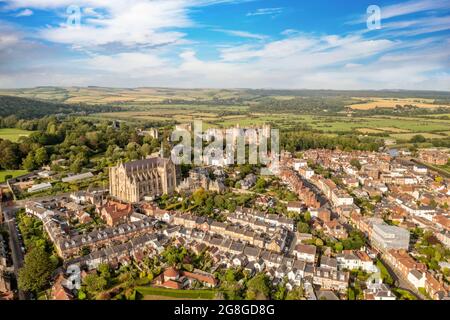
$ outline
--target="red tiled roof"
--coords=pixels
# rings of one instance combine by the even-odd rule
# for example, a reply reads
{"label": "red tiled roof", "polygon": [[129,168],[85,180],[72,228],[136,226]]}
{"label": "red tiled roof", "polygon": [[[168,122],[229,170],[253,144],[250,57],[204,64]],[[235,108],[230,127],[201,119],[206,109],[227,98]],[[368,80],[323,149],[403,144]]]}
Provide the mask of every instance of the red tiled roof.
{"label": "red tiled roof", "polygon": [[358,256],[360,260],[370,262],[368,261],[372,261],[366,252],[362,251],[357,251],[354,253]]}
{"label": "red tiled roof", "polygon": [[448,230],[450,230],[450,218],[447,217],[442,215],[438,215],[433,218],[434,222],[439,224],[443,227]]}
{"label": "red tiled roof", "polygon": [[303,253],[315,255],[316,253],[316,247],[312,245],[311,245],[300,244],[296,245],[295,249],[297,252],[301,252]]}
{"label": "red tiled roof", "polygon": [[167,269],[163,273],[165,277],[177,277],[175,276],[179,275],[179,271],[174,268],[175,267],[171,267]]}
{"label": "red tiled roof", "polygon": [[166,288],[173,289],[182,289],[182,287],[180,283],[176,281],[173,280],[169,280],[161,284],[161,286]]}
{"label": "red tiled roof", "polygon": [[64,280],[64,276],[60,275],[59,275],[56,280],[52,288],[52,299],[55,300],[73,300],[74,297],[71,292],[62,285],[62,283]]}
{"label": "red tiled roof", "polygon": [[111,201],[109,201],[103,208],[104,212],[105,212],[113,219],[111,220],[116,221],[120,219],[125,216],[127,216],[131,214],[133,210],[131,204],[123,204],[119,202]]}
{"label": "red tiled roof", "polygon": [[209,275],[196,273],[184,271],[183,274],[185,276],[189,278],[197,280],[201,282],[208,283],[215,286],[216,285],[218,281],[213,277],[215,276]]}

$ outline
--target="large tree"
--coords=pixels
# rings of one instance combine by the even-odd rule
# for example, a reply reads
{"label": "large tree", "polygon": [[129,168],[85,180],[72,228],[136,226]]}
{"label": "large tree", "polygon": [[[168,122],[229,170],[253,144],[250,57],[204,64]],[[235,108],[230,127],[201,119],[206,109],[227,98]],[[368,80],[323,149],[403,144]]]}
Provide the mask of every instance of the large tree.
{"label": "large tree", "polygon": [[48,155],[46,150],[44,147],[40,147],[42,148],[37,149],[35,153],[35,161],[38,166],[41,166],[45,164],[48,160]]}
{"label": "large tree", "polygon": [[46,287],[49,283],[51,275],[55,267],[54,263],[51,260],[49,255],[43,248],[39,247],[34,247],[25,257],[24,267],[19,270],[18,284],[20,289],[31,292],[36,292],[41,290]]}
{"label": "large tree", "polygon": [[94,294],[106,288],[108,283],[106,279],[100,275],[94,273],[88,275],[84,278],[83,283],[86,285],[86,289],[89,293]]}
{"label": "large tree", "polygon": [[34,170],[38,167],[36,163],[35,158],[34,152],[30,152],[25,159],[24,159],[22,164],[24,169],[30,171]]}
{"label": "large tree", "polygon": [[246,298],[250,300],[262,300],[269,299],[270,297],[270,281],[267,275],[260,273],[248,281]]}
{"label": "large tree", "polygon": [[309,233],[310,231],[309,225],[308,224],[303,222],[299,222],[297,225],[297,228],[298,232],[303,233]]}
{"label": "large tree", "polygon": [[18,169],[20,164],[22,155],[18,144],[14,143],[8,140],[0,140],[0,167],[7,170],[14,169]]}

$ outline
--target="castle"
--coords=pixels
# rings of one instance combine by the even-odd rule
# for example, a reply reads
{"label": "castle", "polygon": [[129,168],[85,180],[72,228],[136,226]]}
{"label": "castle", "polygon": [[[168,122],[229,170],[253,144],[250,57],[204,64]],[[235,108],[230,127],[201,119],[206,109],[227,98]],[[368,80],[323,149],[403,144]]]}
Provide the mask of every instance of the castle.
{"label": "castle", "polygon": [[110,185],[110,194],[117,199],[122,201],[135,203],[144,199],[144,197],[153,197],[173,193],[177,184],[177,176],[175,164],[169,159],[158,157],[154,157],[125,163],[121,163],[115,167],[110,167],[109,171]]}

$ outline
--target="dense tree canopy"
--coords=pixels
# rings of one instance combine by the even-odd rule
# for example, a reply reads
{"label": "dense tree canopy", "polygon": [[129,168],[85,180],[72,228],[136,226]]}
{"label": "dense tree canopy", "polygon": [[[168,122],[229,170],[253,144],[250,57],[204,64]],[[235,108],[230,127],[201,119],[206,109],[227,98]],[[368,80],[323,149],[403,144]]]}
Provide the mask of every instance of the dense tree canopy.
{"label": "dense tree canopy", "polygon": [[[114,163],[120,159],[127,160],[132,160],[147,156],[159,149],[160,141],[149,136],[138,136],[137,131],[138,125],[131,125],[121,124],[120,129],[114,129],[109,121],[103,120],[97,120],[93,121],[79,118],[56,119],[53,115],[36,120],[21,120],[14,122],[17,128],[36,131],[27,136],[19,137],[19,142],[12,142],[8,140],[0,140],[0,168],[9,170],[22,168],[28,170],[34,170],[57,159],[64,158],[70,165],[70,170],[76,173],[88,166],[91,158],[102,153]],[[99,167],[109,166],[109,163],[102,163]]]}
{"label": "dense tree canopy", "polygon": [[47,286],[49,282],[52,273],[55,267],[54,263],[51,260],[49,255],[43,248],[39,247],[32,248],[26,255],[23,268],[20,269],[19,273],[18,284],[21,289],[26,291],[33,292],[37,292],[41,290]]}
{"label": "dense tree canopy", "polygon": [[291,131],[282,132],[281,137],[281,148],[291,152],[313,149],[331,149],[333,150],[338,148],[345,151],[356,150],[361,150],[376,151],[385,144],[380,140],[378,141],[371,137],[359,137],[354,135],[342,136],[337,136],[335,137],[314,132],[293,130]]}
{"label": "dense tree canopy", "polygon": [[344,110],[345,106],[351,102],[349,98],[335,97],[297,97],[290,99],[284,100],[272,98],[265,98],[258,104],[251,107],[249,111],[258,112],[264,112],[273,113],[275,109],[279,113],[304,113],[308,114],[315,113],[313,114],[328,112],[338,112]]}
{"label": "dense tree canopy", "polygon": [[[103,106],[95,106],[80,104],[72,104],[56,103],[33,99],[9,96],[0,96],[0,117],[7,117],[12,115],[19,119],[28,119],[39,118],[47,115],[64,114],[87,114],[101,112],[108,112],[120,109],[119,107]],[[12,119],[8,119],[3,124],[10,128],[8,121]]]}
{"label": "dense tree canopy", "polygon": [[247,293],[246,298],[252,300],[256,299],[260,300],[269,299],[271,290],[270,285],[270,280],[268,276],[262,273],[260,273],[248,281],[247,288]]}

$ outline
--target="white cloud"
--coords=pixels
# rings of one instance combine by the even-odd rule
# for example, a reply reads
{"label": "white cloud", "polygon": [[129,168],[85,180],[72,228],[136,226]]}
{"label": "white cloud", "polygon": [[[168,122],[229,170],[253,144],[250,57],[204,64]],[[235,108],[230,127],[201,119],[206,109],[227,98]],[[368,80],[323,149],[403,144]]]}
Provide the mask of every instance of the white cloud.
{"label": "white cloud", "polygon": [[405,2],[401,3],[387,6],[381,8],[381,13],[382,19],[386,19],[415,13],[428,11],[440,9],[448,9],[450,6],[450,0],[412,0]]}
{"label": "white cloud", "polygon": [[[390,5],[381,7],[381,14],[382,24],[384,24],[383,20],[406,16],[408,15],[421,13],[430,12],[437,10],[448,9],[450,8],[450,0],[412,0],[408,1]],[[364,14],[354,20],[349,21],[348,24],[353,24],[366,23],[367,19],[367,14]]]}
{"label": "white cloud", "polygon": [[261,40],[267,39],[268,37],[264,35],[251,33],[246,31],[236,30],[216,29],[214,29],[214,31],[221,32],[230,35],[245,38]]}
{"label": "white cloud", "polygon": [[217,59],[202,60],[193,49],[183,50],[176,59],[167,57],[168,49],[163,49],[113,54],[98,54],[73,60],[62,60],[58,66],[51,62],[20,68],[18,72],[7,73],[3,72],[0,78],[0,86],[75,85],[83,86],[90,85],[124,87],[150,86],[235,88],[240,87],[260,88],[363,89],[414,89],[447,90],[450,86],[450,76],[447,71],[450,53],[445,50],[449,43],[438,39],[412,43],[395,42],[384,39],[368,40],[360,36],[339,36],[335,35],[321,36],[304,34],[263,44],[221,48],[221,57]]}
{"label": "white cloud", "polygon": [[87,16],[92,16],[98,18],[103,18],[103,15],[97,12],[94,8],[88,7],[84,8],[83,9],[83,14]]}
{"label": "white cloud", "polygon": [[54,69],[55,74],[50,74],[53,69],[43,67],[39,70],[30,70],[29,79],[20,78],[23,84],[42,85],[42,73],[46,73],[45,84],[54,85],[92,85],[125,87],[146,86],[235,88],[240,87],[263,88],[282,88],[293,89],[297,88],[372,89],[413,89],[448,90],[450,83],[450,75],[442,71],[448,63],[450,54],[443,49],[448,44],[442,41],[424,42],[413,50],[406,50],[408,43],[394,42],[384,39],[369,41],[358,36],[343,37],[334,35],[326,36],[304,35],[254,46],[248,45],[233,48],[222,48],[222,58],[214,60],[204,60],[199,58],[194,50],[189,49],[181,52],[178,59],[168,59],[164,50],[133,53],[123,53],[111,55],[97,55],[68,63],[77,70],[67,70],[67,74],[64,78],[64,68]]}
{"label": "white cloud", "polygon": [[31,10],[29,9],[25,9],[21,11],[16,14],[15,17],[25,17],[33,15],[35,13]]}
{"label": "white cloud", "polygon": [[0,34],[0,50],[6,49],[11,47],[19,42],[19,38],[16,35],[12,34]]}
{"label": "white cloud", "polygon": [[74,28],[69,26],[63,25],[42,30],[40,35],[45,39],[54,42],[76,45],[82,47],[86,47],[99,46],[118,43],[122,45],[131,47],[137,45],[153,46],[176,43],[182,40],[184,33],[172,31],[166,31],[162,29],[171,28],[181,28],[193,25],[187,16],[187,9],[183,1],[131,1],[127,9],[121,6],[109,7],[109,18],[94,17],[87,20],[82,18],[80,28]]}
{"label": "white cloud", "polygon": [[[67,5],[78,4],[84,9],[80,28],[68,28],[64,23],[47,27],[34,34],[27,33],[28,38],[10,30],[0,30],[0,87],[19,87],[45,85],[90,85],[126,87],[145,86],[233,88],[237,87],[272,88],[397,89],[421,89],[448,90],[450,86],[448,38],[429,37],[421,40],[406,38],[394,40],[389,36],[409,31],[427,32],[448,27],[448,18],[430,16],[402,21],[389,21],[383,25],[386,31],[371,39],[364,33],[355,33],[343,36],[331,34],[308,34],[293,30],[286,30],[275,36],[281,38],[273,40],[263,35],[240,30],[214,29],[217,31],[248,39],[245,45],[232,46],[228,43],[216,44],[213,49],[218,51],[218,56],[204,59],[189,41],[186,27],[198,27],[190,14],[193,9],[212,4],[242,2],[247,0],[131,0],[127,1],[93,0],[9,0],[10,10],[27,9],[55,9],[61,13]],[[408,14],[405,8],[390,6],[385,14],[391,17]],[[432,10],[430,1],[411,1],[414,10]],[[33,41],[42,39],[66,46],[50,46],[36,50]],[[76,49],[76,58],[67,54],[71,48]],[[55,48],[65,47],[64,52],[51,52]],[[270,11],[261,9],[259,16]],[[211,43],[200,43],[207,46],[211,49]]]}
{"label": "white cloud", "polygon": [[137,52],[133,53],[121,53],[114,55],[96,55],[87,60],[81,60],[79,64],[85,64],[86,67],[95,70],[100,70],[103,72],[108,72],[122,74],[127,73],[131,76],[133,72],[142,73],[151,70],[163,69],[167,62],[158,56],[150,53],[142,53]]}
{"label": "white cloud", "polygon": [[[40,31],[38,35],[48,41],[71,45],[78,48],[85,48],[117,44],[130,47],[137,46],[156,46],[168,44],[183,43],[184,33],[170,30],[195,26],[195,24],[189,17],[189,13],[192,8],[212,5],[220,3],[232,3],[247,2],[248,0],[124,0],[111,1],[107,0],[6,0],[7,8],[11,9],[28,8],[65,10],[69,6],[79,6],[82,11],[80,27],[75,28],[65,23],[55,26],[50,26]],[[99,14],[97,10],[105,11],[105,15]]]}
{"label": "white cloud", "polygon": [[412,20],[404,20],[385,23],[382,28],[390,32],[389,35],[400,36],[413,36],[432,33],[441,31],[450,30],[450,16],[432,17],[423,17]]}
{"label": "white cloud", "polygon": [[277,15],[282,13],[284,9],[282,8],[260,8],[255,11],[247,13],[247,16],[253,16],[270,15]]}
{"label": "white cloud", "polygon": [[297,34],[301,33],[297,30],[293,29],[287,29],[285,30],[280,33],[281,35],[288,36]]}
{"label": "white cloud", "polygon": [[221,50],[223,60],[228,61],[243,62],[253,58],[257,58],[267,61],[278,61],[283,58],[296,66],[304,65],[306,67],[322,66],[369,57],[394,47],[395,43],[388,40],[366,40],[360,37],[354,36],[343,37],[335,36],[323,36],[319,37],[309,36],[298,36],[271,42],[259,48],[254,48],[247,46],[236,47],[228,49]]}

